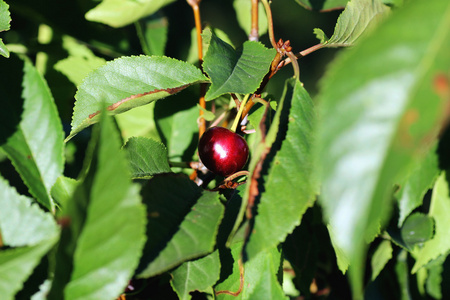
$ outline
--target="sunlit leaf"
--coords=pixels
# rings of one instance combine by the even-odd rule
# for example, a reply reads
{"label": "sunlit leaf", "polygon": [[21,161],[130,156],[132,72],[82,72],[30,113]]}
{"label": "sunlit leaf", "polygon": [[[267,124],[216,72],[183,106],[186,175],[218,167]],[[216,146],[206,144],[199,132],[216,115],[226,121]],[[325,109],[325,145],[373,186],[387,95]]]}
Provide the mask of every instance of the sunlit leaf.
{"label": "sunlit leaf", "polygon": [[86,46],[79,43],[74,39],[68,36],[63,36],[63,46],[69,53],[69,57],[63,59],[57,62],[54,66],[56,70],[62,73],[73,83],[77,86],[81,84],[83,80],[87,75],[88,73],[105,64],[106,60],[102,58],[95,56],[93,52]]}
{"label": "sunlit leaf", "polygon": [[[28,187],[31,194],[45,207],[50,210],[54,210],[54,203],[50,196],[50,192],[51,188],[57,179],[62,173],[64,165],[63,148],[63,134],[62,125],[53,98],[45,80],[28,59],[24,59],[24,70],[22,98],[24,99],[20,123],[15,132],[2,147]],[[11,118],[21,111],[9,111],[10,118],[0,120],[5,127],[10,126]],[[2,99],[6,101],[13,101],[20,103],[20,99]]]}
{"label": "sunlit leaf", "polygon": [[119,150],[121,145],[118,134],[111,119],[103,115],[92,140],[90,148],[94,155],[87,174],[77,188],[61,214],[61,220],[64,225],[61,240],[57,251],[55,275],[49,297],[51,299],[71,299],[94,299],[105,298],[112,299],[116,297],[123,291],[137,266],[145,240],[145,226],[146,220],[145,209],[140,200],[139,187],[131,182],[129,170],[124,151]]}
{"label": "sunlit leaf", "polygon": [[141,106],[176,93],[195,83],[206,82],[206,78],[199,69],[187,63],[167,57],[150,56],[138,56],[134,57],[123,57],[110,62],[90,73],[79,87],[75,96],[76,100],[72,122],[72,129],[67,141],[83,129],[97,122],[102,103],[108,105],[107,110],[112,114],[119,114],[136,107]]}
{"label": "sunlit leaf", "polygon": [[52,215],[43,211],[40,207],[27,197],[18,194],[16,190],[9,185],[7,181],[0,177],[0,210],[0,230],[2,242],[5,246],[15,247],[36,245],[44,240],[57,235],[59,231]]}
{"label": "sunlit leaf", "polygon": [[448,217],[450,214],[450,200],[448,183],[444,172],[438,179],[434,187],[430,207],[429,216],[434,218],[435,224],[435,233],[433,238],[425,243],[419,250],[414,252],[414,256],[416,257],[416,262],[412,270],[413,273],[425,265],[431,260],[436,258],[441,255],[447,255],[450,251],[450,239],[448,238],[450,235],[450,218]]}
{"label": "sunlit leaf", "polygon": [[[362,288],[363,260],[367,241],[378,233],[380,225],[388,218],[394,184],[403,181],[410,166],[433,144],[444,116],[444,102],[434,90],[433,82],[436,75],[449,70],[450,60],[446,50],[450,47],[450,4],[439,1],[415,1],[393,13],[390,18],[380,25],[375,32],[353,48],[342,52],[324,79],[318,100],[321,104],[320,149],[319,154],[322,171],[322,193],[320,198],[326,217],[333,229],[336,244],[345,253],[354,269],[354,273],[350,274],[356,299],[360,296]],[[420,31],[411,31],[418,22],[422,25]]]}
{"label": "sunlit leaf", "polygon": [[383,240],[378,246],[374,254],[373,253],[371,264],[372,268],[372,272],[371,279],[375,281],[376,278],[383,269],[388,262],[392,257],[393,249],[390,241],[386,240]]}
{"label": "sunlit leaf", "polygon": [[314,31],[316,35],[325,47],[335,47],[350,46],[354,44],[357,39],[366,34],[373,27],[383,19],[390,10],[383,4],[381,0],[351,0],[347,5],[344,11],[338,18],[334,33],[328,40],[323,32],[323,31],[317,28]]}
{"label": "sunlit leaf", "polygon": [[129,0],[103,0],[99,5],[87,12],[85,16],[87,20],[99,22],[115,27],[121,27],[133,23],[141,18],[152,14],[164,6],[165,6],[176,0],[143,0],[139,1]]}
{"label": "sunlit leaf", "polygon": [[[2,0],[0,0],[0,32],[5,31],[10,29],[10,25],[11,19],[9,9],[9,5]],[[9,51],[4,44],[1,38],[0,41],[0,55],[1,55],[8,58],[9,56]]]}
{"label": "sunlit leaf", "polygon": [[43,256],[47,253],[57,240],[58,239],[54,236],[35,245],[17,248],[12,248],[0,251],[0,292],[3,300],[10,300],[15,299],[14,295],[22,288],[24,282],[30,275]]}
{"label": "sunlit leaf", "polygon": [[256,91],[265,75],[268,73],[270,65],[277,52],[273,49],[269,49],[260,43],[256,42],[246,41],[241,48],[234,50],[232,46],[219,39],[209,30],[205,30],[202,34],[203,38],[209,46],[204,58],[203,65],[204,70],[210,78],[212,83],[204,98],[208,101],[227,93],[247,94]]}

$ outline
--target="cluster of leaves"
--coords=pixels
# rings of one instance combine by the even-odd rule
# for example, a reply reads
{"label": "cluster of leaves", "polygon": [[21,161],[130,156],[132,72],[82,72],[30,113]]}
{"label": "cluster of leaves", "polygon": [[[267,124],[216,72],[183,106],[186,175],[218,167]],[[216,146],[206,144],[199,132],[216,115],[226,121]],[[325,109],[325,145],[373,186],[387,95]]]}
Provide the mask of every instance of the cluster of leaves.
{"label": "cluster of leaves", "polygon": [[[247,182],[232,190],[214,190],[223,180],[208,173],[200,175],[204,182],[199,186],[189,178],[191,161],[198,161],[195,149],[198,138],[198,98],[203,88],[208,105],[203,116],[211,120],[224,116],[225,123],[234,117],[235,103],[230,94],[239,98],[257,92],[278,52],[266,43],[246,41],[236,48],[225,32],[213,27],[202,30],[203,63],[196,62],[195,30],[190,54],[183,60],[164,56],[170,28],[163,10],[179,2],[190,12],[185,1],[129,1],[103,0],[98,6],[79,0],[84,19],[78,26],[107,34],[113,28],[115,43],[105,45],[97,40],[77,40],[71,28],[26,0],[8,4],[0,0],[0,32],[5,30],[5,43],[0,39],[0,96],[1,100],[0,121],[1,176],[0,181],[0,291],[3,299],[113,299],[120,296],[129,299],[190,299],[194,296],[213,299],[272,299],[305,298],[330,294],[339,299],[383,298],[408,299],[418,296],[440,299],[448,297],[450,238],[450,200],[448,170],[449,134],[446,130],[450,97],[450,4],[439,0],[382,1],[360,0],[296,1],[309,9],[326,10],[345,7],[329,39],[321,29],[313,29],[320,42],[313,49],[343,47],[321,80],[319,93],[312,98],[297,75],[282,82],[282,93],[264,96],[277,105],[255,105],[248,115],[248,127],[255,132],[246,136],[251,150]],[[14,18],[15,10],[36,16],[30,23],[42,22],[37,35],[38,47],[24,39],[27,34],[10,28],[10,9]],[[249,35],[251,1],[234,0],[237,23]],[[75,99],[70,126],[64,117],[68,101],[53,95],[63,95],[52,72],[66,78],[65,86]],[[118,43],[117,31],[129,39],[129,25],[134,23],[142,53],[121,55],[131,45]],[[263,37],[272,27],[260,2],[259,31]]]}

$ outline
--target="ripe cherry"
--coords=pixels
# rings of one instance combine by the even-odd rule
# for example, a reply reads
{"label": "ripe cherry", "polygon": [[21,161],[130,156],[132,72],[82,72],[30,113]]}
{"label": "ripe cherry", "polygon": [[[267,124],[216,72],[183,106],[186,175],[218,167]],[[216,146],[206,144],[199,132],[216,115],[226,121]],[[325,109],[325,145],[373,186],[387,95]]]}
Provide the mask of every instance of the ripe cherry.
{"label": "ripe cherry", "polygon": [[203,134],[199,142],[198,148],[199,156],[203,164],[213,173],[226,177],[242,169],[248,160],[249,152],[248,146],[244,138],[234,132],[222,127],[211,127]]}

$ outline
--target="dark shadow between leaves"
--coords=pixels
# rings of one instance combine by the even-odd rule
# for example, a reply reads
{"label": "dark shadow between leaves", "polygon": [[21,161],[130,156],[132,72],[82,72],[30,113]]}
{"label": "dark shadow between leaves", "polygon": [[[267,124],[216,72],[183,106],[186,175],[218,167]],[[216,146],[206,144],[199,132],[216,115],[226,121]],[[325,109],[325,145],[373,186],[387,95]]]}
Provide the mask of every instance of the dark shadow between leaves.
{"label": "dark shadow between leaves", "polygon": [[15,133],[20,122],[23,111],[24,100],[22,97],[22,87],[24,62],[15,55],[11,55],[9,59],[4,58],[0,59],[0,84],[0,146],[6,143],[9,137]]}

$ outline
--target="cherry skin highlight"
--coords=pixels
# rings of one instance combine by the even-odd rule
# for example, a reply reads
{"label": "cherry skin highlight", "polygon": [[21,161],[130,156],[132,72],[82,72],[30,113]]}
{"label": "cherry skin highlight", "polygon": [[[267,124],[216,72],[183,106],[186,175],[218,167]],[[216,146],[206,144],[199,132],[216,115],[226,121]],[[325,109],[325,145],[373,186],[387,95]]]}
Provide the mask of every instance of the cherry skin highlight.
{"label": "cherry skin highlight", "polygon": [[237,134],[223,127],[211,127],[203,134],[199,142],[198,151],[200,159],[207,169],[214,173],[226,177],[231,175],[242,169],[248,160],[249,152],[248,146],[244,138]]}

